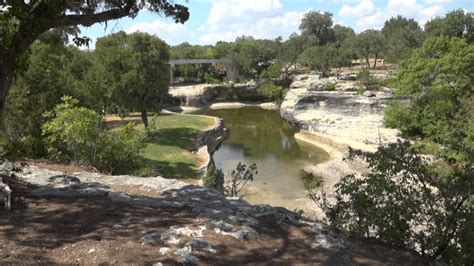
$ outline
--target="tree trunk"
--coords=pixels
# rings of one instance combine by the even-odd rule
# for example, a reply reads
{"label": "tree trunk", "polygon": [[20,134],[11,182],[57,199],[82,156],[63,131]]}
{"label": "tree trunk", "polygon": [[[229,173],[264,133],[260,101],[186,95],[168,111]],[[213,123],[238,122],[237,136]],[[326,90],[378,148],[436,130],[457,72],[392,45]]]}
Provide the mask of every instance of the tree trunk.
{"label": "tree trunk", "polygon": [[147,114],[146,105],[147,94],[148,90],[146,90],[144,94],[141,96],[139,100],[141,112],[141,118],[144,125],[145,129],[147,129],[149,124],[148,123],[148,118]]}
{"label": "tree trunk", "polygon": [[365,57],[366,61],[366,66],[369,70],[370,68],[369,56],[367,56]]}
{"label": "tree trunk", "polygon": [[374,66],[373,67],[375,70],[377,61],[378,55],[379,54],[375,54]]}
{"label": "tree trunk", "polygon": [[8,91],[12,83],[14,74],[14,65],[12,61],[8,58],[7,59],[8,55],[6,55],[2,62],[0,76],[0,113],[4,111],[6,98]]}
{"label": "tree trunk", "polygon": [[148,127],[148,118],[146,108],[142,108],[141,111],[141,115],[142,121],[146,130]]}

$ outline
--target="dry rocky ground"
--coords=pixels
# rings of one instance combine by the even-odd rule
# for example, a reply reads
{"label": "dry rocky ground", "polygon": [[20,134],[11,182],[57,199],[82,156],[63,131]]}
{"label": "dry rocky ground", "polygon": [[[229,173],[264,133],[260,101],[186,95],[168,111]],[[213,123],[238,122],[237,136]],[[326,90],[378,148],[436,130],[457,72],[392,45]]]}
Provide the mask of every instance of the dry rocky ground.
{"label": "dry rocky ground", "polygon": [[33,166],[24,170],[15,181],[9,182],[14,190],[13,211],[0,213],[0,264],[150,264],[220,264],[224,265],[241,264],[313,264],[346,265],[350,264],[371,265],[422,265],[430,262],[410,252],[389,247],[376,241],[355,239],[337,232],[320,222],[308,220],[286,210],[263,205],[253,206],[239,199],[226,197],[213,191],[179,181],[160,178],[140,178],[129,176],[112,177],[83,171],[79,169],[42,163],[41,168]]}

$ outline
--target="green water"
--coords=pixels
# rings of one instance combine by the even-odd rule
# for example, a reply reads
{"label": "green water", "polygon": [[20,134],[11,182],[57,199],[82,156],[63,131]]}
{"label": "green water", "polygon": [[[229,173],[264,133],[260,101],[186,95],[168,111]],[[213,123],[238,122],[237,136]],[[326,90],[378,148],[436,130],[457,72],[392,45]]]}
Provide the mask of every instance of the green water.
{"label": "green water", "polygon": [[[230,131],[230,135],[213,155],[217,167],[222,169],[227,173],[234,169],[239,161],[247,164],[256,163],[258,168],[258,175],[252,184],[254,192],[258,194],[265,193],[278,196],[283,201],[305,197],[305,193],[300,178],[301,169],[306,165],[319,163],[328,159],[329,155],[323,150],[316,147],[298,142],[294,139],[295,129],[280,117],[278,111],[266,110],[256,107],[245,107],[247,108],[211,110],[207,109],[199,111],[198,113],[222,118]],[[264,196],[252,195],[255,203],[267,203]],[[289,204],[276,204],[284,206]]]}

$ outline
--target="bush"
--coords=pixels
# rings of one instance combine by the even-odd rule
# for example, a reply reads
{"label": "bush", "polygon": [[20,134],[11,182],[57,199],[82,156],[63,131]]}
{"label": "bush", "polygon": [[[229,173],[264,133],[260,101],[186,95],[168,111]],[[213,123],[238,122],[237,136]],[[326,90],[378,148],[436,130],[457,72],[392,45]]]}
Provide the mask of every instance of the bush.
{"label": "bush", "polygon": [[42,127],[42,132],[49,156],[54,160],[69,162],[87,163],[96,161],[98,157],[99,149],[102,136],[105,130],[100,117],[92,110],[82,107],[75,107],[78,101],[69,97],[62,97],[63,102],[57,105],[52,112],[47,112],[45,116],[48,120]]}
{"label": "bush", "polygon": [[214,164],[215,163],[211,163],[207,170],[206,176],[203,179],[203,186],[207,188],[213,188],[217,190],[222,191],[223,189],[223,183],[225,179],[224,174],[221,169],[217,169]]}
{"label": "bush", "polygon": [[327,84],[325,87],[324,85],[323,91],[335,91],[336,87],[336,84],[334,83],[331,83]]}
{"label": "bush", "polygon": [[362,87],[367,90],[377,90],[379,89],[379,85],[377,81],[373,78],[368,69],[364,68],[360,70],[357,75],[357,79]]}
{"label": "bush", "polygon": [[257,167],[255,163],[247,167],[246,165],[239,162],[235,170],[230,173],[230,176],[226,176],[224,187],[224,192],[228,195],[232,197],[239,197],[243,196],[243,193],[247,184],[254,180],[254,176],[258,174]]}
{"label": "bush", "polygon": [[205,73],[204,78],[205,83],[210,84],[218,84],[222,82],[218,79],[214,77],[208,73]]}
{"label": "bush", "polygon": [[113,174],[128,174],[137,169],[143,164],[143,159],[140,152],[145,148],[145,143],[146,135],[141,131],[135,128],[135,123],[128,123],[126,126],[117,131],[108,133],[103,136],[100,145],[101,147],[98,159],[94,166],[101,170]]}
{"label": "bush", "polygon": [[282,101],[284,97],[285,91],[282,87],[276,85],[272,82],[271,81],[267,81],[263,83],[257,88],[257,92],[261,95],[267,98],[277,102],[281,102]]}
{"label": "bush", "polygon": [[79,102],[69,97],[62,97],[63,102],[57,105],[53,111],[45,114],[48,120],[43,126],[43,134],[48,153],[51,159],[63,162],[71,162],[88,165],[95,167],[99,170],[113,174],[118,173],[128,173],[140,165],[141,159],[140,153],[144,146],[145,135],[139,131],[135,129],[133,124],[129,124],[118,131],[109,133],[106,129],[101,118],[92,110],[82,107],[74,107]]}

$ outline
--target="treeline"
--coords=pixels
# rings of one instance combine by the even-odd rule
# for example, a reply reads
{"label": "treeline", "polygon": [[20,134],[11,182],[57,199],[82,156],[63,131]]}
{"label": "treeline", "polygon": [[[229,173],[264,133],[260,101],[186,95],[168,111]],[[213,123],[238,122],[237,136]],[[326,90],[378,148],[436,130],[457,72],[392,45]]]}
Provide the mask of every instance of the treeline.
{"label": "treeline", "polygon": [[[318,70],[323,76],[332,68],[338,68],[351,65],[354,60],[359,59],[364,61],[367,68],[376,67],[377,58],[383,58],[385,62],[398,63],[410,57],[414,49],[421,47],[427,38],[437,36],[462,37],[467,39],[471,44],[474,40],[472,13],[467,13],[462,10],[456,10],[448,13],[443,17],[434,18],[426,23],[424,29],[413,19],[409,19],[402,16],[393,17],[386,21],[382,30],[369,30],[356,34],[352,28],[333,23],[332,14],[312,11],[305,14],[299,27],[301,34],[293,33],[285,42],[280,37],[273,40],[259,40],[249,36],[238,37],[234,42],[218,42],[214,45],[192,45],[185,43],[170,48],[171,59],[222,58],[227,58],[232,62],[226,72],[221,69],[225,66],[193,65],[185,65],[177,66],[175,70],[175,77],[185,80],[195,80],[212,83],[217,81],[230,80],[238,81],[242,80],[266,78],[282,74],[287,77],[298,63],[303,66]],[[372,66],[369,59],[374,59]]]}
{"label": "treeline", "polygon": [[144,138],[141,133],[132,126],[125,127],[118,131],[108,132],[104,120],[106,114],[127,114],[131,112],[140,112],[144,127],[148,126],[148,111],[159,109],[168,92],[169,78],[169,46],[157,37],[142,33],[125,34],[121,32],[98,39],[95,51],[83,51],[69,44],[66,30],[51,30],[44,34],[32,45],[29,55],[10,90],[2,117],[1,132],[2,146],[0,152],[7,154],[10,158],[21,157],[31,158],[46,157],[63,162],[72,162],[88,165],[109,173],[128,173],[137,166]]}

